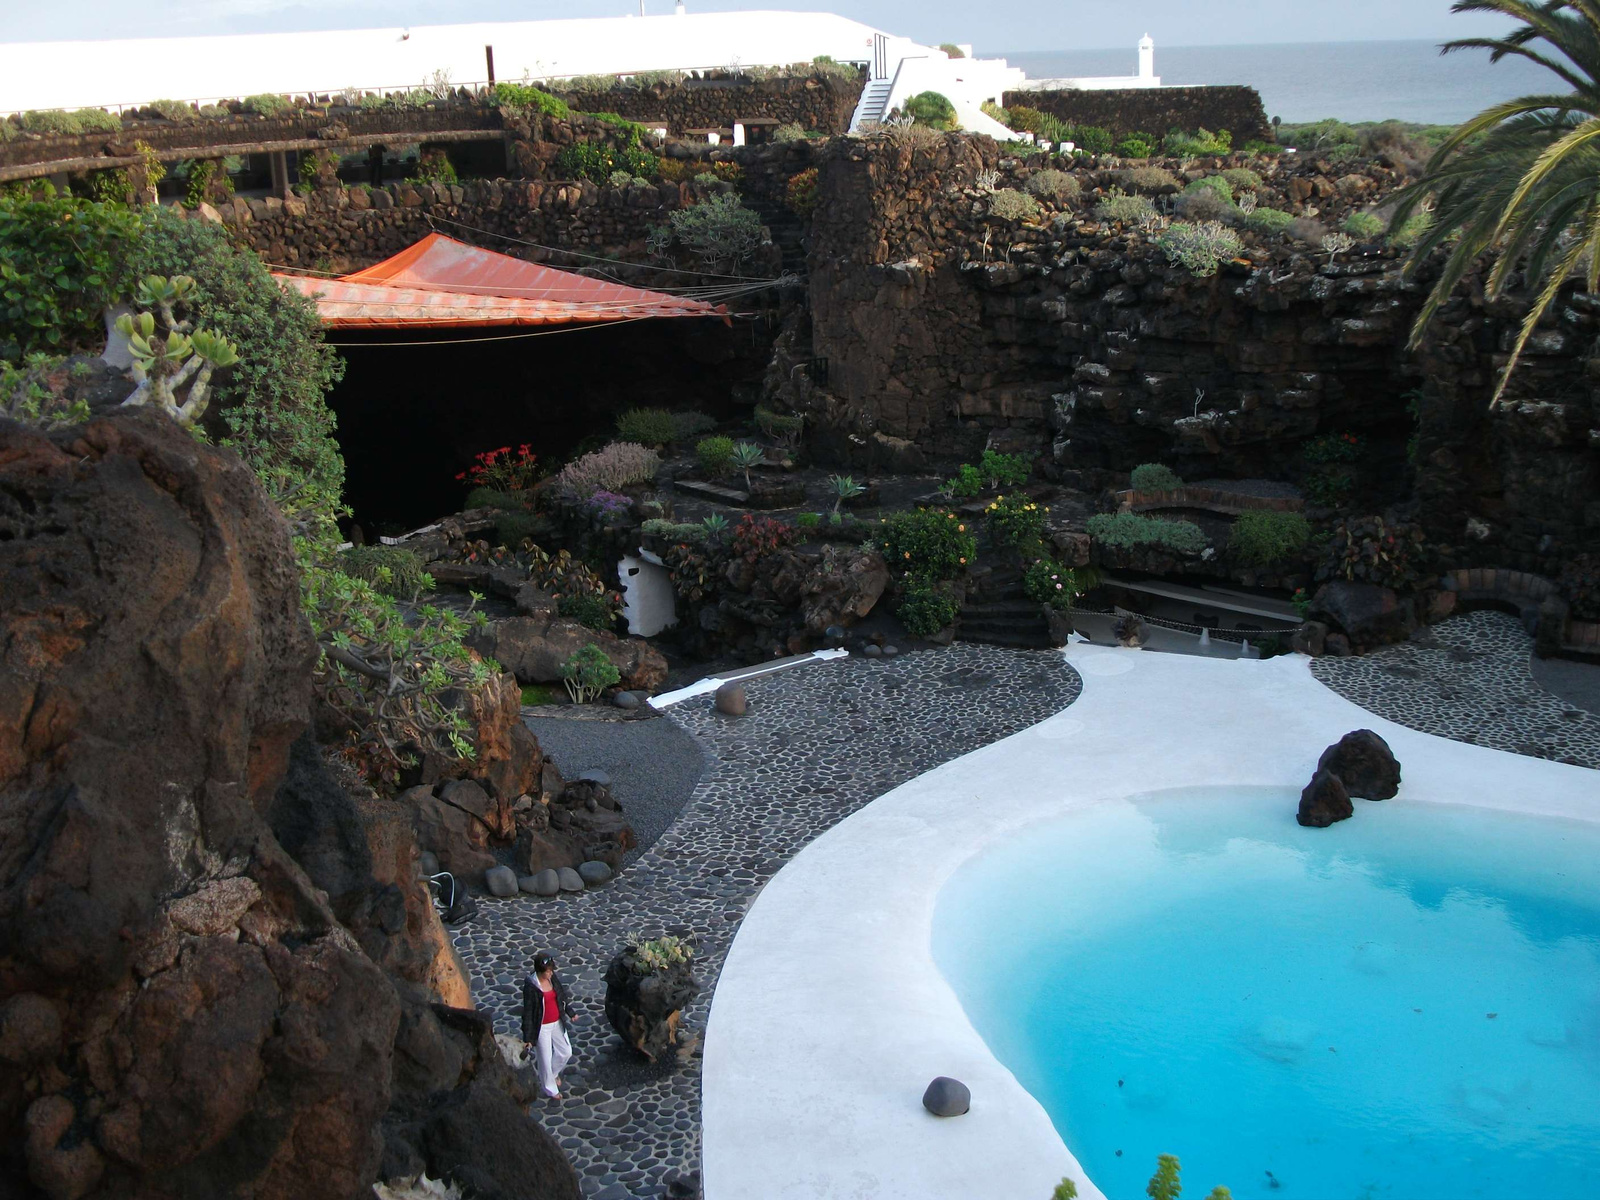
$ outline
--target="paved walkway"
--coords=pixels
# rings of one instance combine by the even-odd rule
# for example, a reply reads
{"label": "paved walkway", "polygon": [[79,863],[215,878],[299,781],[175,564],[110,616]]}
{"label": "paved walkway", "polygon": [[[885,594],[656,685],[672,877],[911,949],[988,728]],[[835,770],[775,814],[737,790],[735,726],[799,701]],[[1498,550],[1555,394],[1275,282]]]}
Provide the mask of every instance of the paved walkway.
{"label": "paved walkway", "polygon": [[1360,657],[1316,659],[1311,671],[1318,680],[1363,708],[1411,729],[1520,754],[1600,769],[1600,719],[1540,686],[1531,667],[1532,640],[1514,617],[1491,610],[1455,617],[1423,631],[1419,638]]}
{"label": "paved walkway", "polygon": [[[697,736],[710,755],[705,775],[673,825],[610,886],[573,896],[480,901],[480,916],[454,934],[471,975],[474,995],[502,1033],[518,1031],[519,980],[539,948],[553,951],[572,990],[577,1062],[566,1078],[565,1097],[535,1113],[567,1151],[594,1200],[660,1197],[671,1176],[700,1170],[700,1061],[697,1054],[681,1066],[649,1067],[623,1046],[604,1020],[602,970],[629,933],[693,935],[703,992],[684,1014],[691,1030],[702,1030],[723,959],[751,901],[772,876],[807,843],[886,791],[946,762],[1028,727],[1067,707],[1079,695],[1079,677],[1055,654],[959,645],[889,660],[845,659],[791,670],[750,683],[751,712],[739,721],[719,716],[704,698],[674,707],[671,718]],[[884,846],[882,870],[899,870],[893,845]],[[814,1021],[797,1002],[795,1021]]]}

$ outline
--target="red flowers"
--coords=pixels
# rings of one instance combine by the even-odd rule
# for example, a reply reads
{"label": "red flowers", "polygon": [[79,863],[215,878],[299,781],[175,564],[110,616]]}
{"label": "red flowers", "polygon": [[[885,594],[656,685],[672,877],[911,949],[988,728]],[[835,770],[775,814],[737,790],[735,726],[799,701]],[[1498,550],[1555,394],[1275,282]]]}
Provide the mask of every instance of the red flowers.
{"label": "red flowers", "polygon": [[531,443],[522,443],[514,455],[509,445],[477,453],[473,466],[455,476],[456,481],[467,482],[474,488],[482,487],[505,492],[517,492],[527,490],[537,479],[536,456],[531,451]]}

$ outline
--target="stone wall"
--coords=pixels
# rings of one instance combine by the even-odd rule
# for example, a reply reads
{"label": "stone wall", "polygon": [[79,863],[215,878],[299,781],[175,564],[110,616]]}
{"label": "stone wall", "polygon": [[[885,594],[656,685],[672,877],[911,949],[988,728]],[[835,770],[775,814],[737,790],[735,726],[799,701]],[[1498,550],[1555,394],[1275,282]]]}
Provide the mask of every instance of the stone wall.
{"label": "stone wall", "polygon": [[[1374,510],[1415,493],[1437,538],[1460,543],[1466,515],[1477,515],[1490,530],[1473,554],[1540,571],[1552,553],[1600,543],[1600,409],[1589,377],[1600,301],[1578,295],[1564,308],[1513,381],[1514,406],[1489,414],[1487,401],[1520,312],[1515,306],[1485,306],[1474,290],[1448,305],[1417,354],[1406,351],[1407,336],[1431,279],[1402,277],[1399,253],[1374,244],[1332,263],[1304,241],[1248,239],[1244,259],[1205,279],[1173,266],[1144,233],[1092,221],[1093,196],[1116,184],[1116,174],[1093,167],[1077,172],[1086,198],[1028,225],[992,219],[977,174],[998,167],[1004,184],[1022,184],[1033,166],[1005,159],[988,139],[953,136],[917,147],[882,138],[836,142],[823,154],[812,237],[809,340],[798,326],[785,349],[791,362],[822,361],[775,384],[775,399],[806,410],[821,438],[846,454],[909,441],[936,457],[970,457],[989,443],[1037,453],[1087,486],[1125,485],[1125,471],[1143,461],[1166,461],[1188,478],[1294,477],[1306,439],[1327,432],[1356,432],[1367,442]],[[1265,163],[1261,203],[1337,223],[1350,208],[1370,206],[1401,181],[1400,171],[1373,162],[1340,174],[1326,162]]]}
{"label": "stone wall", "polygon": [[1257,90],[1246,86],[1195,86],[1145,89],[1091,90],[1033,90],[1009,92],[1004,95],[1004,105],[1023,105],[1047,112],[1069,123],[1104,127],[1117,136],[1137,131],[1163,135],[1175,128],[1190,133],[1200,128],[1230,131],[1237,146],[1253,139],[1272,141],[1272,130]]}
{"label": "stone wall", "polygon": [[610,111],[643,123],[662,122],[675,137],[693,129],[730,129],[734,121],[761,118],[797,123],[806,129],[838,134],[846,131],[864,83],[863,77],[850,78],[833,74],[821,74],[812,77],[751,80],[691,79],[675,85],[562,93],[565,100],[575,109],[586,112]]}

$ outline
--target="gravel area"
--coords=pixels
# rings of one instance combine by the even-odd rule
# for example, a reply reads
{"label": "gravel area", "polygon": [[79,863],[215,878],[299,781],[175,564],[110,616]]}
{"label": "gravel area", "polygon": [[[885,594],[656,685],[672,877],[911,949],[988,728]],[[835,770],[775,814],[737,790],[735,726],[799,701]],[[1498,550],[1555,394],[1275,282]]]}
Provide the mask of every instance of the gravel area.
{"label": "gravel area", "polygon": [[1239,495],[1264,498],[1300,498],[1302,494],[1299,488],[1286,482],[1260,479],[1210,479],[1190,482],[1187,486],[1218,489]]}
{"label": "gravel area", "polygon": [[609,774],[611,787],[638,838],[638,846],[628,854],[628,862],[650,849],[673,822],[696,787],[707,764],[706,752],[698,741],[672,720],[660,717],[646,720],[602,721],[526,716],[524,722],[536,736],[544,753],[554,761],[565,778],[571,779],[593,768]]}
{"label": "gravel area", "polygon": [[1532,658],[1532,641],[1516,618],[1495,611],[1480,611],[1459,616],[1420,631],[1413,640],[1359,657],[1315,659],[1311,668],[1316,678],[1354,703],[1410,729],[1521,754],[1600,769],[1600,718],[1539,686]]}
{"label": "gravel area", "polygon": [[677,724],[709,752],[708,768],[675,822],[610,885],[573,895],[480,900],[479,916],[453,933],[480,1008],[492,1016],[497,1032],[517,1033],[521,979],[538,949],[554,952],[571,992],[576,1060],[564,1078],[564,1096],[533,1110],[571,1157],[591,1200],[658,1199],[672,1176],[700,1170],[699,1057],[693,1052],[680,1064],[646,1065],[612,1033],[604,1018],[602,970],[627,935],[673,933],[694,938],[702,992],[683,1015],[695,1051],[721,964],[741,920],[760,888],[805,844],[873,799],[940,764],[1035,724],[1073,702],[1082,684],[1058,654],[959,644],[888,660],[850,657],[786,671],[749,682],[750,712],[740,720],[721,716],[704,697],[675,706],[667,719],[628,726]]}

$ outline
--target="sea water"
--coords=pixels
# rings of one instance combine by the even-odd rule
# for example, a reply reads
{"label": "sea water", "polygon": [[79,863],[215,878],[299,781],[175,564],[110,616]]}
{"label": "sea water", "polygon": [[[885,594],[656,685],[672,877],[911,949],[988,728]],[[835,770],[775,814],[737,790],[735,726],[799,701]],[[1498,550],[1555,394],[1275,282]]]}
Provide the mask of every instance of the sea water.
{"label": "sea water", "polygon": [[1109,1200],[1140,1200],[1160,1152],[1179,1156],[1186,1196],[1226,1184],[1237,1200],[1593,1200],[1600,1190],[1600,826],[1451,805],[1358,801],[1354,818],[1323,830],[1295,824],[1295,792],[1203,789],[1091,806],[990,849],[962,868],[941,893],[932,930],[935,959],[991,1050],[1046,1109],[1062,1138]]}
{"label": "sea water", "polygon": [[[1487,52],[1472,50],[1441,56],[1436,41],[1387,41],[1185,47],[1156,46],[1155,68],[1164,85],[1241,84],[1257,88],[1267,113],[1292,123],[1335,118],[1346,121],[1400,120],[1428,124],[1456,124],[1499,101],[1526,94],[1570,90],[1548,70],[1518,57],[1491,64]],[[1137,73],[1137,52],[1131,45],[1117,50],[1039,51],[1010,52],[980,48],[1026,70],[1031,78],[1130,75]]]}

